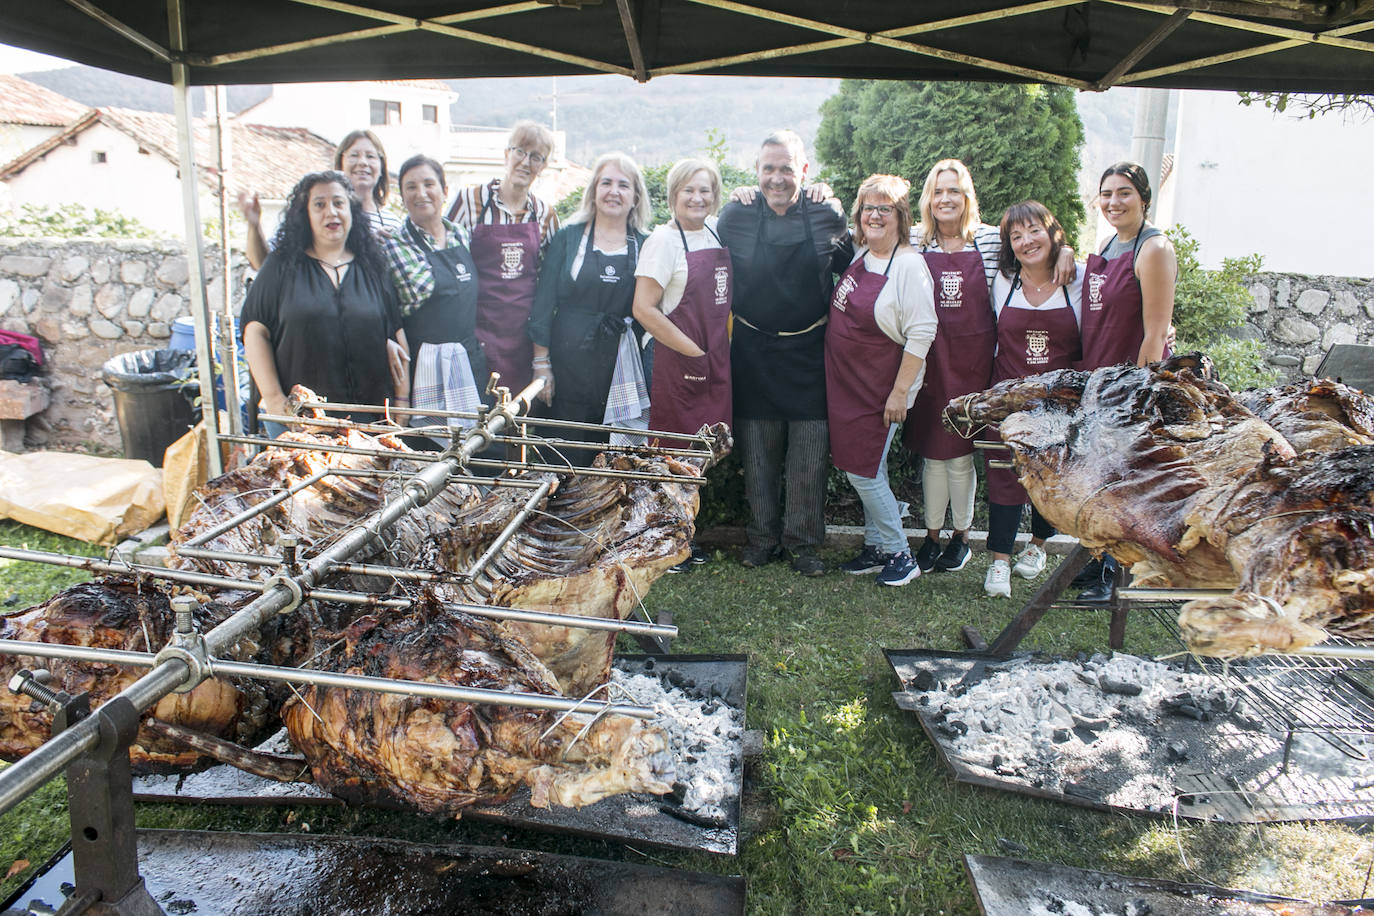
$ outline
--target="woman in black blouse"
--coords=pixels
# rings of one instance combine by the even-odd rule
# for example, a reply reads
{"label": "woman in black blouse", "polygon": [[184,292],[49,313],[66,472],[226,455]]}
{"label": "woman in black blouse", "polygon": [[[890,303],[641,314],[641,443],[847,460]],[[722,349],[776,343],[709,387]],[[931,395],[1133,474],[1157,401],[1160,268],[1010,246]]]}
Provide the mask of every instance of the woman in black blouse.
{"label": "woman in black blouse", "polygon": [[409,371],[395,371],[400,362],[388,358],[389,347],[406,347],[396,297],[383,256],[344,175],[335,170],[308,174],[294,187],[272,251],[250,289],[240,317],[246,355],[265,413],[285,414],[287,394],[297,383],[334,402],[380,404],[390,397],[408,405]]}

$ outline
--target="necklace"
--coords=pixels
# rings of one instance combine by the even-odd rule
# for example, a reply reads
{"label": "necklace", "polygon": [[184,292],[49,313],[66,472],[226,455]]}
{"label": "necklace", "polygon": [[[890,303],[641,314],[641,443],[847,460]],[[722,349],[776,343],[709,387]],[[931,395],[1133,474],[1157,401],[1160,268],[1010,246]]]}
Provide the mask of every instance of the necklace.
{"label": "necklace", "polygon": [[1053,275],[1045,284],[1037,284],[1029,281],[1023,272],[1022,279],[1023,285],[1031,287],[1038,293],[1043,293],[1044,291],[1053,287]]}

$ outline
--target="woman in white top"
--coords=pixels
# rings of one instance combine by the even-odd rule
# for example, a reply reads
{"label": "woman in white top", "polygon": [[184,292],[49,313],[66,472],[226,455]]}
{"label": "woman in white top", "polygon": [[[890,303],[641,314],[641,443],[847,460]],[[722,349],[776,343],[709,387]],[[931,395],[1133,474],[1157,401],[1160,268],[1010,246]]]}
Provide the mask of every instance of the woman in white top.
{"label": "woman in white top", "polygon": [[[1009,207],[1002,219],[1000,268],[991,292],[997,319],[997,340],[992,383],[1070,367],[1081,357],[1080,320],[1082,279],[1063,284],[1056,281],[1054,267],[1066,235],[1055,217],[1038,201],[1026,201]],[[1031,506],[1031,542],[1017,557],[1013,570],[1010,556],[1028,497],[1012,469],[990,468],[987,474],[989,510],[988,548],[994,558],[985,580],[985,593],[993,597],[1010,597],[1010,572],[1031,580],[1044,571],[1046,560],[1043,542],[1056,532]]]}
{"label": "woman in white top", "polygon": [[879,570],[878,583],[900,587],[921,574],[912,556],[901,525],[899,505],[887,479],[887,453],[898,424],[904,420],[921,387],[927,353],[934,338],[937,324],[930,271],[910,243],[909,182],[892,175],[873,175],[860,186],[853,209],[855,258],[834,288],[825,339],[826,398],[832,462],[848,475],[865,508],[865,545],[858,555],[841,567],[854,574]]}
{"label": "woman in white top", "polygon": [[[959,159],[941,159],[929,171],[919,200],[921,223],[912,231],[912,242],[924,256],[934,281],[939,329],[927,360],[926,382],[903,429],[904,446],[922,457],[922,488],[927,537],[915,556],[922,571],[962,569],[971,555],[966,536],[972,523],[977,480],[972,443],[943,429],[940,414],[951,399],[986,388],[990,381],[996,334],[990,295],[1002,246],[999,229],[981,222],[977,196],[969,170]],[[1068,282],[1076,273],[1072,249],[1065,244],[1056,259],[1057,281]],[[948,506],[951,517],[953,534],[942,550],[939,539]]]}

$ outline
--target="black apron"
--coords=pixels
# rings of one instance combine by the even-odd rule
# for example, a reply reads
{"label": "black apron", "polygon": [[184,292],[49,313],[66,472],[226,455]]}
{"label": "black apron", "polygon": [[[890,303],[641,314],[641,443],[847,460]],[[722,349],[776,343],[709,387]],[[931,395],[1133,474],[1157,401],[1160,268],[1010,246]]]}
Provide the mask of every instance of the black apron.
{"label": "black apron", "polygon": [[764,226],[770,215],[763,202],[754,252],[750,264],[736,263],[737,290],[734,299],[735,316],[731,346],[734,412],[736,418],[779,420],[826,420],[824,350],[826,329],[822,323],[830,307],[819,277],[819,262],[807,209],[807,198],[803,193],[799,200],[805,240],[791,244],[766,243],[763,238]]}
{"label": "black apron", "polygon": [[485,390],[488,374],[486,359],[475,330],[478,285],[476,269],[469,249],[462,245],[435,250],[425,234],[408,219],[402,229],[408,239],[427,254],[434,280],[434,287],[427,300],[402,320],[411,356],[412,383],[419,352],[423,344],[461,343],[467,353],[479,394]]}
{"label": "black apron", "polygon": [[549,350],[555,382],[553,416],[557,418],[601,423],[613,376],[620,338],[625,329],[625,318],[630,315],[635,283],[638,243],[632,232],[627,234],[625,255],[607,255],[594,249],[595,219],[589,224],[582,263],[575,279],[563,271],[558,278],[558,296],[551,329]]}

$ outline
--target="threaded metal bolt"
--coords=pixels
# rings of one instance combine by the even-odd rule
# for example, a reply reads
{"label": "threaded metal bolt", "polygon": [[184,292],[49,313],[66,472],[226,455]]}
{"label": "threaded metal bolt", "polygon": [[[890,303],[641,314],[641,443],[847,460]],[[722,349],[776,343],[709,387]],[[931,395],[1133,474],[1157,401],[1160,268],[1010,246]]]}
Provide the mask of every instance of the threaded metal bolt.
{"label": "threaded metal bolt", "polygon": [[57,692],[42,683],[50,678],[50,673],[43,669],[33,671],[22,669],[10,678],[8,686],[13,693],[26,695],[48,705],[60,704],[62,702]]}
{"label": "threaded metal bolt", "polygon": [[171,599],[171,604],[175,613],[175,629],[178,634],[190,634],[195,631],[194,614],[196,603],[194,599],[188,596],[178,596]]}

